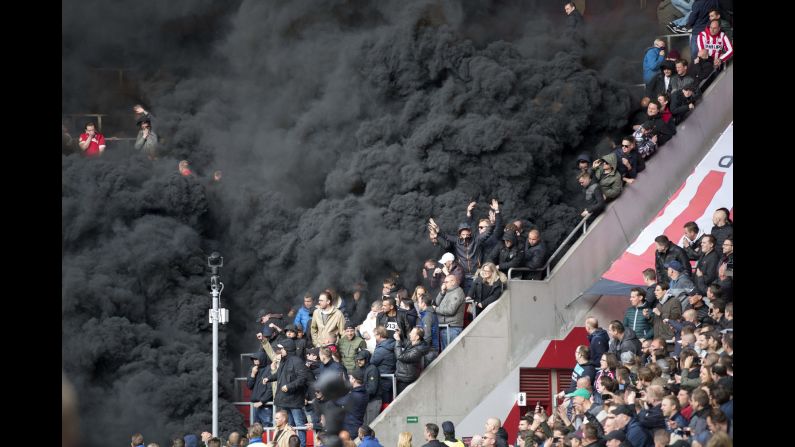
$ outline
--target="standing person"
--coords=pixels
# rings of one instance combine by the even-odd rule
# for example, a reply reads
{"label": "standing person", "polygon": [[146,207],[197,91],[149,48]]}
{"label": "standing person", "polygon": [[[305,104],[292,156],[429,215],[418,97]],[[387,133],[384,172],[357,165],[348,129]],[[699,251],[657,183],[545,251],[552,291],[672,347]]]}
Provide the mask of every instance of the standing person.
{"label": "standing person", "polygon": [[588,316],[585,321],[585,327],[589,344],[590,356],[591,363],[594,365],[599,365],[603,354],[609,350],[609,335],[604,329],[599,327],[598,319],[593,316]]}
{"label": "standing person", "polygon": [[313,296],[308,292],[303,299],[303,305],[298,311],[293,322],[295,326],[301,326],[303,329],[303,333],[310,334],[309,330],[309,326],[311,322],[313,313],[315,309],[314,301]]}
{"label": "standing person", "polygon": [[262,379],[270,376],[271,372],[267,354],[261,349],[257,352],[257,356],[252,358],[253,365],[249,376],[247,379],[247,386],[251,391],[250,402],[252,402],[255,409],[254,411],[255,421],[263,424],[263,426],[270,427],[272,423],[272,408],[267,403],[273,399],[273,393],[272,386]]}
{"label": "standing person", "polygon": [[412,441],[413,437],[411,433],[409,432],[400,432],[398,440],[397,447],[412,447]]}
{"label": "standing person", "polygon": [[351,434],[358,435],[358,428],[364,425],[364,421],[368,404],[368,395],[365,385],[365,377],[361,370],[353,370],[349,377],[351,388],[350,392],[341,399],[340,403],[345,410],[345,414],[343,422],[343,428]]}
{"label": "standing person", "polygon": [[442,443],[437,440],[439,429],[437,425],[432,423],[428,423],[425,427],[424,433],[425,441],[429,441],[421,447],[445,447]]}
{"label": "standing person", "polygon": [[508,278],[498,270],[494,263],[488,262],[482,266],[470,290],[470,296],[473,300],[477,309],[477,316],[487,307],[498,299],[499,299],[503,292]]}
{"label": "standing person", "polygon": [[667,293],[669,289],[669,284],[665,280],[657,284],[654,294],[659,302],[653,310],[653,332],[656,337],[660,337],[667,341],[675,339],[675,334],[673,330],[664,320],[679,320],[682,316],[682,308],[678,299],[671,294]]}
{"label": "standing person", "polygon": [[441,343],[441,349],[443,350],[461,333],[463,329],[465,302],[464,292],[458,284],[457,279],[454,275],[448,275],[442,284],[441,289],[435,300],[436,308],[436,312],[439,317],[439,324],[448,324],[448,327],[440,329]]}
{"label": "standing person", "polygon": [[95,124],[92,122],[88,122],[85,126],[85,132],[80,135],[78,145],[85,157],[95,157],[99,156],[104,152],[106,145],[104,136],[96,130]]}
{"label": "standing person", "polygon": [[[394,374],[396,369],[396,359],[394,351],[395,341],[393,338],[387,338],[387,330],[382,326],[378,326],[374,331],[376,343],[375,351],[371,358],[371,364],[377,367],[380,375]],[[382,403],[390,403],[393,398],[392,381],[387,377],[382,377],[380,381]]]}
{"label": "standing person", "polygon": [[275,419],[274,417],[276,430],[270,445],[277,447],[290,447],[290,438],[300,439],[293,428],[288,423],[288,413],[284,409],[276,412]]}
{"label": "standing person", "polygon": [[572,1],[568,1],[564,3],[564,11],[567,16],[567,31],[575,33],[582,33],[582,29],[584,21],[581,13],[576,8],[576,4]]}
{"label": "standing person", "polygon": [[720,9],[720,5],[718,0],[695,0],[692,5],[691,12],[684,27],[691,29],[690,46],[691,59],[698,53],[698,35],[709,26],[709,11],[713,9]]}
{"label": "standing person", "polygon": [[351,309],[350,312],[350,321],[356,326],[360,325],[365,319],[369,311],[369,302],[366,296],[366,291],[365,284],[361,282],[357,282],[354,286],[355,289],[352,295],[352,301],[350,304]]}
{"label": "standing person", "polygon": [[439,320],[433,307],[433,298],[427,295],[422,297],[419,301],[420,316],[417,327],[423,328],[424,334],[424,339],[428,345],[429,349],[425,357],[425,364],[427,365],[437,357],[440,350],[439,337]]}
{"label": "standing person", "polygon": [[691,274],[690,262],[688,257],[684,250],[670,241],[666,235],[660,235],[655,238],[655,268],[657,281],[671,281],[668,272],[667,264],[672,261],[676,260],[687,275]]}
{"label": "standing person", "polygon": [[380,380],[380,374],[378,368],[374,365],[370,364],[370,351],[364,350],[356,354],[356,360],[357,370],[362,372],[364,383],[368,398],[368,403],[363,421],[363,425],[367,425],[379,415],[382,401],[381,399]]}
{"label": "standing person", "polygon": [[585,193],[583,210],[580,215],[581,217],[590,219],[589,223],[605,209],[605,203],[604,194],[598,182],[593,182],[590,173],[584,172],[578,176],[578,181]]}
{"label": "standing person", "polygon": [[157,159],[158,138],[157,134],[151,129],[151,123],[148,119],[141,122],[139,131],[134,145],[135,149],[143,152],[151,160]]}
{"label": "standing person", "polygon": [[665,52],[666,48],[664,40],[658,38],[654,40],[652,47],[646,49],[643,61],[643,78],[644,84],[648,84],[659,71],[661,63],[665,60]]}
{"label": "standing person", "polygon": [[[275,373],[266,378],[266,382],[277,380],[277,390],[274,402],[278,410],[286,410],[293,421],[294,426],[304,426],[307,422],[306,416],[303,410],[307,385],[310,380],[310,373],[303,361],[295,355],[295,342],[290,339],[284,339],[277,346],[277,352],[281,354],[281,359],[279,367]],[[298,434],[302,447],[306,447],[306,433],[300,430]]]}
{"label": "standing person", "polygon": [[348,372],[353,371],[355,367],[355,358],[359,351],[368,349],[367,348],[365,340],[360,337],[356,334],[355,327],[352,322],[348,322],[345,326],[345,331],[343,337],[338,341],[339,352],[341,356],[342,364]]}
{"label": "standing person", "polygon": [[325,345],[332,335],[336,338],[344,332],[345,318],[342,312],[331,304],[331,297],[329,293],[324,291],[319,295],[318,304],[318,308],[314,311],[311,323],[311,331],[313,346],[320,347]]}
{"label": "standing person", "polygon": [[401,342],[401,332],[395,332],[394,337],[396,342],[394,348],[395,356],[397,361],[395,374],[397,383],[397,388],[396,392],[398,395],[409,385],[418,379],[422,368],[423,359],[428,350],[428,344],[423,340],[424,332],[422,328],[414,327],[410,332],[407,340]]}
{"label": "standing person", "polygon": [[590,351],[588,347],[584,345],[579,345],[575,351],[575,355],[576,365],[572,372],[570,385],[567,389],[558,393],[558,397],[563,398],[568,393],[574,392],[577,388],[577,381],[582,377],[588,377],[591,384],[595,383],[596,370],[590,359]]}
{"label": "standing person", "polygon": [[718,252],[716,250],[717,245],[715,236],[707,234],[702,237],[701,244],[702,255],[697,262],[694,281],[696,288],[702,295],[706,295],[708,287],[718,279],[718,270],[720,259]]}
{"label": "standing person", "polygon": [[358,447],[383,447],[380,442],[375,436],[374,431],[367,424],[362,426],[358,430],[358,437],[361,441]]}
{"label": "standing person", "polygon": [[382,300],[382,312],[376,317],[377,326],[383,326],[387,331],[387,337],[392,338],[394,335],[395,331],[399,330],[405,334],[410,330],[411,326],[408,322],[407,313],[405,309],[396,307],[396,299],[385,295]]}
{"label": "standing person", "polygon": [[377,318],[381,311],[381,301],[376,301],[371,304],[371,309],[363,323],[357,328],[362,337],[366,342],[366,348],[371,354],[375,351],[376,343],[374,332],[375,328],[378,326],[377,322]]}
{"label": "standing person", "polygon": [[456,438],[455,431],[455,427],[452,421],[444,421],[442,424],[442,430],[445,438],[444,443],[447,447],[465,447],[465,445],[460,439]]}
{"label": "standing person", "polygon": [[543,269],[547,260],[548,252],[546,243],[542,240],[538,229],[533,229],[528,232],[526,244],[524,248],[525,252],[524,266],[532,269],[525,277],[525,279],[534,280],[541,280],[545,275]]}

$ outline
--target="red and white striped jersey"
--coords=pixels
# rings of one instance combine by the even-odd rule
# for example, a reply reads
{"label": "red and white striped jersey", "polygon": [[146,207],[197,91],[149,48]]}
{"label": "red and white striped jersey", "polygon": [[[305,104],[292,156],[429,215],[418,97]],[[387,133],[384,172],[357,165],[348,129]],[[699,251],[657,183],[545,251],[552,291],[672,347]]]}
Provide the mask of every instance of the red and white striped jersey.
{"label": "red and white striped jersey", "polygon": [[716,36],[711,35],[709,29],[706,29],[699,34],[697,39],[698,49],[707,49],[710,59],[714,59],[715,55],[718,54],[721,61],[726,62],[733,54],[733,48],[730,41],[723,31],[722,31]]}

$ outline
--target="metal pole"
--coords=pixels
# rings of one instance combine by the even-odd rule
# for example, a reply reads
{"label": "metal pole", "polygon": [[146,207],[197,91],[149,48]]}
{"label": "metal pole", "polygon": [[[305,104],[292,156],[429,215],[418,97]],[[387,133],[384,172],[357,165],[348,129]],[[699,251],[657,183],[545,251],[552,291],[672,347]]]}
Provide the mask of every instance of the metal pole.
{"label": "metal pole", "polygon": [[212,291],[213,309],[213,351],[212,374],[212,433],[214,437],[218,437],[218,324],[219,298],[220,292],[217,286],[217,276],[213,276],[213,287]]}

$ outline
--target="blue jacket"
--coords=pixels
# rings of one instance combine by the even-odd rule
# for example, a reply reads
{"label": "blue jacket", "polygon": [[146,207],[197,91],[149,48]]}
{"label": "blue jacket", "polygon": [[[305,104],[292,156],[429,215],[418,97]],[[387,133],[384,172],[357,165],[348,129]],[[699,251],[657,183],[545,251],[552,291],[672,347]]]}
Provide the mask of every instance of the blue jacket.
{"label": "blue jacket", "polygon": [[647,49],[643,61],[643,79],[645,84],[650,83],[652,79],[660,70],[660,65],[665,59],[665,57],[660,55],[659,53],[661,49],[653,46]]}
{"label": "blue jacket", "polygon": [[[426,342],[430,342],[431,347],[438,352],[439,350],[439,328],[438,317],[431,307],[420,313],[420,317],[417,322],[417,327],[423,328],[425,335],[424,339]],[[430,325],[431,327],[429,332],[426,321],[431,321]]]}
{"label": "blue jacket", "polygon": [[720,5],[718,0],[696,0],[692,3],[691,12],[686,23],[686,27],[692,28],[691,35],[696,36],[709,25],[709,11],[712,9],[720,9]]}
{"label": "blue jacket", "polygon": [[641,425],[635,416],[632,419],[625,428],[627,441],[631,444],[632,447],[654,447],[653,439],[645,429]]}
{"label": "blue jacket", "polygon": [[609,350],[609,336],[606,330],[602,328],[598,328],[592,333],[587,336],[589,343],[591,362],[594,366],[598,367],[600,365],[600,361],[603,354]]}
{"label": "blue jacket", "polygon": [[372,357],[370,363],[378,368],[380,374],[394,374],[396,370],[396,357],[394,351],[395,343],[395,339],[391,338],[383,340],[377,344]]}
{"label": "blue jacket", "polygon": [[383,447],[377,438],[370,436],[365,436],[361,441],[358,447]]}
{"label": "blue jacket", "polygon": [[302,326],[305,334],[308,334],[309,326],[308,326],[311,321],[312,315],[313,310],[307,308],[303,306],[297,312],[293,323],[297,326],[300,325]]}
{"label": "blue jacket", "polygon": [[364,423],[364,418],[368,401],[368,397],[367,392],[364,386],[359,386],[352,389],[349,394],[340,400],[340,402],[345,410],[345,415],[343,423],[343,428],[349,432],[352,437]]}

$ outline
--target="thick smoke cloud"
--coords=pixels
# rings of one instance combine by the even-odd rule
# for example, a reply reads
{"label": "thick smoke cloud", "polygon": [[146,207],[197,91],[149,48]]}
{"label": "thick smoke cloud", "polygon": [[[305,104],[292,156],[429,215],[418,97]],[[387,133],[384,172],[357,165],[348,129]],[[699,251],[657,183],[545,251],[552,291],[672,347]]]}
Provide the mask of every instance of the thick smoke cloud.
{"label": "thick smoke cloud", "polygon": [[[164,138],[164,156],[155,161],[111,147],[101,160],[63,158],[63,367],[79,392],[86,445],[124,442],[136,430],[161,443],[174,434],[210,428],[210,347],[206,255],[216,249],[226,257],[224,302],[233,319],[222,331],[222,433],[239,427],[242,420],[230,405],[236,355],[254,349],[255,310],[284,311],[304,294],[332,286],[344,292],[363,279],[376,294],[385,275],[398,271],[406,288],[417,284],[420,261],[442,254],[428,243],[424,223],[430,215],[450,231],[462,219],[468,201],[479,200],[478,215],[484,215],[492,196],[504,201],[503,216],[530,219],[554,247],[577,221],[574,195],[566,189],[574,154],[592,150],[606,135],[616,136],[632,111],[633,102],[622,74],[609,63],[623,51],[597,43],[581,49],[564,35],[562,11],[509,1],[298,1],[160,2],[125,8],[105,6],[105,2],[64,9],[64,108],[120,106],[82,96],[85,67],[111,61],[140,70],[146,99],[158,118],[155,130]],[[74,31],[84,18],[82,11],[104,24],[84,37]],[[175,173],[178,159],[189,158],[200,177],[184,178]],[[210,186],[205,180],[214,169],[224,170],[223,183]]]}

